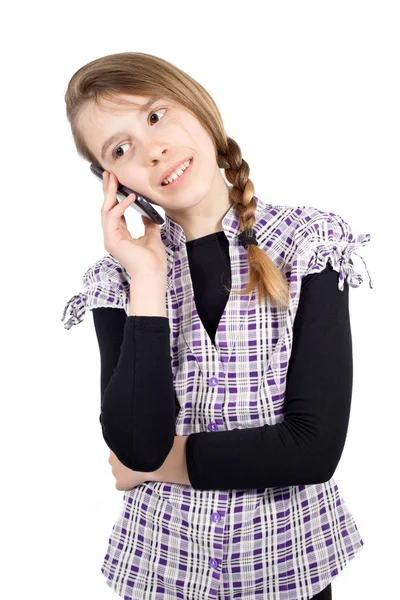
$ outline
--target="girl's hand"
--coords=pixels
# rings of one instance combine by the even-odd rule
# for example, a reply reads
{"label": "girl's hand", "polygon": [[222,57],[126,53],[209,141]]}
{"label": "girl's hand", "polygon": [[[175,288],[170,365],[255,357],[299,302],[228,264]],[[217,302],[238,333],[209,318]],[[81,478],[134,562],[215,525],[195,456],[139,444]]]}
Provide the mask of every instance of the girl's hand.
{"label": "girl's hand", "polygon": [[142,221],[145,227],[145,234],[137,239],[132,237],[127,227],[124,215],[125,211],[136,199],[135,193],[119,202],[116,196],[118,182],[115,174],[103,171],[103,184],[104,200],[101,210],[101,218],[104,237],[104,246],[107,252],[113,255],[128,272],[132,278],[138,275],[153,273],[167,276],[167,261],[165,249],[161,238],[159,226],[146,217],[142,216]]}
{"label": "girl's hand", "polygon": [[115,454],[110,450],[109,464],[112,466],[112,472],[116,480],[115,486],[117,490],[128,490],[147,481],[157,481],[153,472],[139,472],[131,470],[121,463]]}

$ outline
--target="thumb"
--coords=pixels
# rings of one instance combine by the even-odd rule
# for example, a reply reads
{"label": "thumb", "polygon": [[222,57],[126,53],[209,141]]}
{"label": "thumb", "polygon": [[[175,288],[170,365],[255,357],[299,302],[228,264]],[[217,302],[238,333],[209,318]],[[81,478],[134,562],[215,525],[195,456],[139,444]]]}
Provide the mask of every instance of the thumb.
{"label": "thumb", "polygon": [[143,215],[141,215],[143,224],[144,224],[145,228],[145,235],[151,235],[155,234],[156,235],[161,236],[160,229],[160,228],[157,223],[156,223],[151,219]]}
{"label": "thumb", "polygon": [[157,226],[157,224],[149,218],[143,215],[141,215],[142,221],[143,222],[145,226],[153,226],[151,225]]}

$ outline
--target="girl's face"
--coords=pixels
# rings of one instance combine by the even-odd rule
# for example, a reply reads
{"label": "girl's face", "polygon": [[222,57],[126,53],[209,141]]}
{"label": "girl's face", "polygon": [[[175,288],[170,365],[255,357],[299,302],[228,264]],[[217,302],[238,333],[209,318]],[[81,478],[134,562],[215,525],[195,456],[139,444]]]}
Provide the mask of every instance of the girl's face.
{"label": "girl's face", "polygon": [[[173,218],[174,214],[182,216],[189,209],[199,204],[207,197],[210,202],[214,200],[215,193],[221,193],[221,185],[223,178],[217,163],[214,146],[211,138],[195,116],[184,108],[170,100],[164,99],[155,100],[147,111],[140,110],[151,98],[146,96],[121,95],[121,98],[134,102],[137,106],[122,110],[103,100],[100,108],[92,102],[82,114],[80,123],[81,131],[90,149],[104,169],[113,172],[120,183],[148,197],[155,205],[160,206]],[[184,179],[175,186],[161,186],[165,173],[173,171],[176,164],[191,158],[192,164]]]}

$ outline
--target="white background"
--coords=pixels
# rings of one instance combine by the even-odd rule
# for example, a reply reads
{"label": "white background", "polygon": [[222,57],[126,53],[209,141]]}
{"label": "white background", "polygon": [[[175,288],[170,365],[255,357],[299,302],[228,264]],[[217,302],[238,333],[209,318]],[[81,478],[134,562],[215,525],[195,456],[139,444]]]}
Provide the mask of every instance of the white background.
{"label": "white background", "polygon": [[[100,217],[103,189],[76,152],[65,113],[64,95],[70,78],[80,67],[98,57],[117,52],[136,51],[158,55],[186,71],[208,90],[220,108],[228,135],[239,143],[258,196],[268,203],[309,206],[338,213],[351,225],[354,233],[369,232],[372,240],[361,250],[375,288],[370,290],[363,262],[356,256],[355,263],[365,280],[360,288],[350,290],[354,367],[352,410],[346,445],[334,478],[357,524],[366,546],[332,582],[333,600],[395,597],[398,593],[398,452],[399,426],[398,350],[399,208],[399,28],[399,3],[383,1],[221,2],[120,2],[20,3],[2,12],[1,61],[2,200],[1,239],[2,261],[2,386],[1,397],[2,419],[1,598],[13,599],[33,597],[51,600],[116,598],[100,571],[112,526],[119,513],[124,492],[116,490],[99,421],[100,397],[100,356],[90,313],[81,325],[65,331],[61,317],[66,302],[81,290],[84,271],[105,254]],[[136,212],[126,211],[131,234],[138,238],[145,230]]]}

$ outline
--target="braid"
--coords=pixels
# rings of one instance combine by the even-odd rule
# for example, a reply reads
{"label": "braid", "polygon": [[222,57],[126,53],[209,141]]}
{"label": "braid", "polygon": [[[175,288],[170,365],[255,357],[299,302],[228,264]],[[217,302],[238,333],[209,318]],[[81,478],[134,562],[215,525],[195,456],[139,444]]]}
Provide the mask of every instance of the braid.
{"label": "braid", "polygon": [[228,137],[226,154],[222,158],[223,165],[219,165],[225,169],[225,174],[227,179],[233,186],[230,198],[235,203],[239,218],[239,226],[241,231],[252,228],[255,223],[255,218],[254,214],[257,206],[254,196],[255,189],[253,183],[249,177],[250,169],[248,164],[242,157],[242,153],[240,147],[232,138]]}
{"label": "braid", "polygon": [[[227,137],[226,147],[223,151],[219,150],[217,154],[218,166],[225,169],[226,178],[233,186],[230,190],[230,199],[235,205],[239,218],[239,227],[242,233],[239,237],[245,243],[247,234],[252,232],[255,221],[255,213],[257,205],[254,195],[255,189],[253,183],[249,177],[250,169],[248,163],[243,159],[240,147],[233,138]],[[232,291],[231,294],[249,294],[258,286],[260,301],[264,301],[269,297],[272,302],[280,306],[288,306],[289,300],[289,286],[283,275],[276,267],[265,251],[258,248],[258,244],[253,243],[247,247],[249,266],[249,282],[246,288],[237,292]]]}

